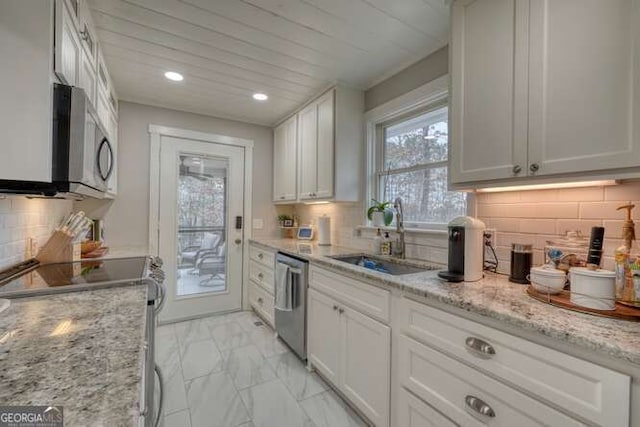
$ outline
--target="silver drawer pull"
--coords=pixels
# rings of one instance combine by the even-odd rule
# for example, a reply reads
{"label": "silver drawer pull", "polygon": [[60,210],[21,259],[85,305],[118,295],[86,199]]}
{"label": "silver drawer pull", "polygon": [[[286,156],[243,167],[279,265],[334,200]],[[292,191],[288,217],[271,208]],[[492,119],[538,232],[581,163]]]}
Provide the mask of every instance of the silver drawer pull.
{"label": "silver drawer pull", "polygon": [[264,255],[261,253],[259,253],[258,256],[259,259],[263,259]]}
{"label": "silver drawer pull", "polygon": [[257,301],[258,301],[258,303],[262,305],[263,303],[263,298],[259,297]]}
{"label": "silver drawer pull", "polygon": [[466,348],[474,354],[484,358],[490,358],[496,354],[495,350],[490,344],[485,341],[478,338],[473,337],[469,337],[465,339]]}
{"label": "silver drawer pull", "polygon": [[475,412],[483,416],[495,419],[496,415],[492,408],[482,400],[476,397],[468,394],[465,398],[465,402],[466,406]]}
{"label": "silver drawer pull", "polygon": [[336,310],[338,310],[338,306],[336,305],[334,305],[333,308],[334,312]]}
{"label": "silver drawer pull", "polygon": [[341,308],[338,310],[340,314],[344,313],[344,309]]}
{"label": "silver drawer pull", "polygon": [[259,273],[258,276],[259,279],[262,280],[264,276],[263,277],[263,273]]}

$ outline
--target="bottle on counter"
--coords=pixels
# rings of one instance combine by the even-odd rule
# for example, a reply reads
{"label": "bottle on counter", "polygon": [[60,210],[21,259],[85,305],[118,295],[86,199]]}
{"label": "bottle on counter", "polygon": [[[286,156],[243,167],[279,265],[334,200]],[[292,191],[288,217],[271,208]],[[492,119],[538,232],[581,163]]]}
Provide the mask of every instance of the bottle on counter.
{"label": "bottle on counter", "polygon": [[378,228],[375,236],[373,240],[373,250],[374,254],[379,255],[382,253],[382,237],[380,228]]}
{"label": "bottle on counter", "polygon": [[383,238],[381,246],[381,254],[384,255],[391,255],[392,253],[392,243],[389,234],[389,232],[385,232],[384,238]]}
{"label": "bottle on counter", "polygon": [[638,295],[636,295],[634,283],[632,276],[631,265],[638,261],[631,254],[633,241],[635,240],[635,225],[631,218],[631,213],[635,205],[629,203],[619,207],[615,210],[626,210],[626,219],[623,225],[622,232],[624,244],[616,249],[614,254],[615,258],[616,286],[616,298],[629,302],[636,302],[638,299]]}

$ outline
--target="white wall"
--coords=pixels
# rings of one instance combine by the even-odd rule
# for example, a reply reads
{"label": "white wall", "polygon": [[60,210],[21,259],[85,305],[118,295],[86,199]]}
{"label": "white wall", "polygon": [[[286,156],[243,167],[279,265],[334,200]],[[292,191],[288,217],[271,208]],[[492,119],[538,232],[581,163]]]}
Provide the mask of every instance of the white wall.
{"label": "white wall", "polygon": [[252,230],[255,237],[270,237],[276,234],[276,211],[271,202],[272,196],[272,152],[273,140],[271,128],[229,120],[126,102],[120,102],[118,139],[118,195],[114,201],[84,201],[76,204],[75,208],[82,209],[94,217],[102,217],[105,221],[105,239],[111,248],[148,248],[148,226],[150,142],[148,130],[149,124],[161,125],[249,139],[254,141],[253,190],[253,217],[264,219],[264,230]]}

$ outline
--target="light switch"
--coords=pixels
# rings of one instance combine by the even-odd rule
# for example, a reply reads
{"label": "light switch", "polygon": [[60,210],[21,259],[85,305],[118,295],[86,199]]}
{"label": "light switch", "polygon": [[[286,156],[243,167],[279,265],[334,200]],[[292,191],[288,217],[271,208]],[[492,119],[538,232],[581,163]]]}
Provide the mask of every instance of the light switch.
{"label": "light switch", "polygon": [[264,224],[263,221],[264,220],[259,218],[257,219],[253,219],[253,229],[262,229]]}

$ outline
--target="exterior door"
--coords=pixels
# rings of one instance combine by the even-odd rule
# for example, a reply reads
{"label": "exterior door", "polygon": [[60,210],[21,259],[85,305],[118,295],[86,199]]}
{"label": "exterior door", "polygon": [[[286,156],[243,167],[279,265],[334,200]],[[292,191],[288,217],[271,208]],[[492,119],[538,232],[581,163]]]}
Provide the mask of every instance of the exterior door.
{"label": "exterior door", "polygon": [[160,321],[168,322],[241,309],[242,301],[243,225],[244,163],[245,149],[240,147],[161,135],[160,150],[158,223],[158,252],[164,261],[167,291],[166,305],[160,314]]}

